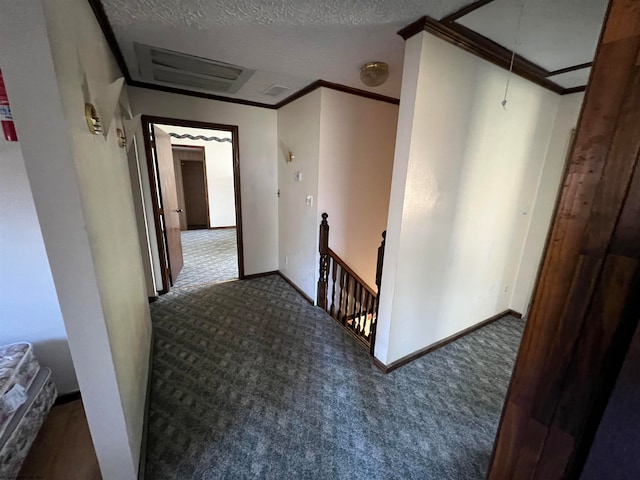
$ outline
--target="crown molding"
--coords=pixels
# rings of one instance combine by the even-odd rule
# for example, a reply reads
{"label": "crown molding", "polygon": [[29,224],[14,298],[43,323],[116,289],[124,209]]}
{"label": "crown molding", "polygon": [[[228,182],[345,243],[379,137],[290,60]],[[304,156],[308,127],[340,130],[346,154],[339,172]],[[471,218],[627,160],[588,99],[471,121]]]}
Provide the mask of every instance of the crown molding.
{"label": "crown molding", "polygon": [[[454,45],[504,69],[509,70],[511,66],[512,51],[468,28],[454,21],[464,15],[489,3],[488,1],[478,1],[447,17],[441,21],[425,16],[408,25],[397,32],[405,41],[423,31],[428,32]],[[512,69],[513,73],[558,94],[563,95],[585,90],[586,86],[565,88],[552,81],[547,77],[587,67],[591,64],[582,64],[551,72],[515,53]],[[453,18],[454,20],[445,21],[449,18]]]}
{"label": "crown molding", "polygon": [[370,99],[398,105],[398,99],[351,87],[322,80],[315,81],[275,104],[270,104],[196,91],[139,81],[132,78],[117,40],[107,16],[101,0],[88,0],[98,23],[114,57],[125,79],[127,85],[135,87],[188,96],[249,106],[276,110],[309,93],[318,88],[323,87]]}

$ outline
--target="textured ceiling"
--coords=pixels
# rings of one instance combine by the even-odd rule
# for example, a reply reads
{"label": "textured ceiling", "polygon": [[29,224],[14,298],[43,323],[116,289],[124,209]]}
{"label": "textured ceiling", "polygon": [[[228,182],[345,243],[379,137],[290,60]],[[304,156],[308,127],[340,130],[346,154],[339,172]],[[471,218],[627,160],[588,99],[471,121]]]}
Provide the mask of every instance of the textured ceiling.
{"label": "textured ceiling", "polygon": [[[607,0],[530,0],[525,2],[518,41],[515,51],[532,62],[550,71],[589,62],[593,59],[608,2]],[[458,20],[459,23],[510,49],[514,48],[518,20],[523,4],[522,0],[494,0],[483,7],[474,11]]]}
{"label": "textured ceiling", "polygon": [[577,70],[559,74],[552,76],[548,77],[548,79],[561,86],[565,88],[570,88],[578,86],[586,85],[588,81],[591,70],[591,67]]}
{"label": "textured ceiling", "polygon": [[[319,79],[398,98],[400,93],[404,41],[395,32],[424,15],[439,19],[468,4],[470,0],[176,0],[101,0],[133,78],[140,80],[133,41],[254,69],[255,73],[237,94],[224,95],[273,105],[283,98],[266,96],[262,92],[275,83],[292,88],[283,97]],[[390,77],[384,85],[374,88],[365,87],[359,80],[359,68],[363,63],[376,60],[390,64]],[[481,20],[483,27],[507,35],[512,15],[500,15]],[[551,21],[538,27],[538,34],[544,36],[555,30],[567,28],[566,18],[563,23]],[[566,62],[559,46],[546,57],[551,65]],[[592,0],[556,0],[579,10],[579,5],[597,3]],[[593,57],[592,46],[587,44],[583,57]],[[547,0],[528,0],[528,3],[552,3]]]}
{"label": "textured ceiling", "polygon": [[[395,32],[424,15],[439,18],[467,4],[468,0],[221,0],[101,0],[133,78],[139,79],[133,41],[255,69],[255,73],[236,95],[227,95],[273,105],[283,98],[266,96],[261,93],[272,84],[285,85],[295,91],[319,79],[399,98],[404,42]],[[384,61],[390,64],[390,76],[385,84],[376,88],[365,87],[359,80],[359,67],[372,60]]]}

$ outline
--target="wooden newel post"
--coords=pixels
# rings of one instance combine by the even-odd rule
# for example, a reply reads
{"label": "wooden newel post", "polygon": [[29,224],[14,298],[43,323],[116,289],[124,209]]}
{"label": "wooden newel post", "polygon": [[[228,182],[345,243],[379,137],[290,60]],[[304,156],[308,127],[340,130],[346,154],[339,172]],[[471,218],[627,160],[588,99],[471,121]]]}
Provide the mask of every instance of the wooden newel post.
{"label": "wooden newel post", "polygon": [[377,293],[375,308],[375,321],[372,322],[371,329],[370,354],[374,355],[376,332],[381,289],[381,281],[384,259],[386,239],[386,230],[382,232],[382,242],[378,249],[377,261],[376,276],[375,280],[378,292]]}
{"label": "wooden newel post", "polygon": [[329,263],[328,252],[329,226],[327,221],[328,215],[327,213],[323,213],[319,233],[319,251],[320,255],[319,268],[319,278],[317,288],[317,305],[326,311],[327,306],[328,284]]}
{"label": "wooden newel post", "polygon": [[381,282],[382,270],[383,266],[385,249],[386,235],[386,230],[382,232],[382,240],[381,244],[378,249],[377,261],[376,278],[376,285],[378,289],[378,299],[380,295]]}

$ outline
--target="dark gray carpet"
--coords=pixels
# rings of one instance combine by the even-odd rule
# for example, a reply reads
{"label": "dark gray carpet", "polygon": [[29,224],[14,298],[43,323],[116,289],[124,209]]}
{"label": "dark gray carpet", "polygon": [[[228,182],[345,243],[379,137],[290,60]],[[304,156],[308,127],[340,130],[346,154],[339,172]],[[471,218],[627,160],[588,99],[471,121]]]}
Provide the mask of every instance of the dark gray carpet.
{"label": "dark gray carpet", "polygon": [[181,231],[184,265],[173,288],[215,283],[239,278],[237,253],[236,232],[235,228],[210,230],[205,229],[195,230]]}
{"label": "dark gray carpet", "polygon": [[372,365],[372,358],[325,313],[310,305],[277,275],[251,280],[175,290],[151,304],[155,335],[146,476],[152,479],[483,479],[486,471],[506,389],[524,323],[509,316],[385,376]]}

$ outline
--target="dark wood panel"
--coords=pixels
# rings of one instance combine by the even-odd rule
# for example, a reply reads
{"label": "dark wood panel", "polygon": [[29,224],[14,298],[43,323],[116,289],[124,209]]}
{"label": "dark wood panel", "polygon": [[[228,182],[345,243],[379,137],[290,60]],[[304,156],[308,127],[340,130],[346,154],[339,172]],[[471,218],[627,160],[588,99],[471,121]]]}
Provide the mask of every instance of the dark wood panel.
{"label": "dark wood panel", "polygon": [[534,299],[503,412],[489,473],[489,479],[532,478],[577,478],[585,458],[630,339],[638,321],[638,265],[640,261],[640,196],[629,187],[637,184],[638,153],[640,149],[640,11],[632,0],[613,0],[596,56],[562,190]]}

